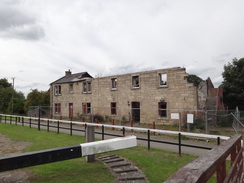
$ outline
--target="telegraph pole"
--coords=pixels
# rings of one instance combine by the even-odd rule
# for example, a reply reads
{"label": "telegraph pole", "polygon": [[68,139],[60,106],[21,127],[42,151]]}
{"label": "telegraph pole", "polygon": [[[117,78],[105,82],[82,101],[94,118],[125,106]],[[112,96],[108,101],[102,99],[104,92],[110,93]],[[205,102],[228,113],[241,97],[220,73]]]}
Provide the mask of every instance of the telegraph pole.
{"label": "telegraph pole", "polygon": [[13,103],[14,93],[14,81],[15,77],[12,77],[13,82],[13,86],[12,97],[12,114],[14,114],[14,107]]}

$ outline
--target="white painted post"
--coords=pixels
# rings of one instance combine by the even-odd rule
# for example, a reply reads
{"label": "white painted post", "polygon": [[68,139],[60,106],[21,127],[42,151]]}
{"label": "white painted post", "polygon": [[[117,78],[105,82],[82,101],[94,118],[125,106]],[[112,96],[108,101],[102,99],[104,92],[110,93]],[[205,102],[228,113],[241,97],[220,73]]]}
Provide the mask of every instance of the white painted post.
{"label": "white painted post", "polygon": [[83,144],[81,144],[82,156],[88,156],[92,154],[96,154],[113,151],[122,149],[129,148],[137,146],[137,141],[136,136],[127,136],[125,137],[121,137],[105,140],[101,141],[97,141]]}
{"label": "white painted post", "polygon": [[[95,139],[95,135],[94,126],[87,126],[86,131],[86,142],[94,142]],[[86,156],[86,161],[89,163],[95,162],[95,155],[94,154]]]}

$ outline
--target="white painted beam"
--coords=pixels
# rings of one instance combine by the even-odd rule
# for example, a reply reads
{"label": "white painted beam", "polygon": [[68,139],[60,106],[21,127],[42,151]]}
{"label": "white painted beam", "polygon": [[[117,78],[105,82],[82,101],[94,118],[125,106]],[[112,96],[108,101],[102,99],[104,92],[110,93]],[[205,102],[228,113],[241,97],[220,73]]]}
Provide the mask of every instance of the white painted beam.
{"label": "white painted beam", "polygon": [[86,156],[101,153],[108,152],[122,149],[129,148],[137,146],[137,143],[136,136],[127,136],[125,137],[121,137],[105,140],[101,141],[91,142],[83,144],[79,144],[81,145],[82,156]]}

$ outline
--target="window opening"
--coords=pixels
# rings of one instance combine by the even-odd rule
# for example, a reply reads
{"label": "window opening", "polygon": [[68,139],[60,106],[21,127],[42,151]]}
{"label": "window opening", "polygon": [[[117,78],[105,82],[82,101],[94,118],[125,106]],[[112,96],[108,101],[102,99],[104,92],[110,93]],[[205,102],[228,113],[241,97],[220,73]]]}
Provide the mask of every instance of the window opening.
{"label": "window opening", "polygon": [[87,81],[83,82],[83,93],[91,93],[91,82],[90,81]]}
{"label": "window opening", "polygon": [[82,106],[83,110],[82,108],[83,114],[91,114],[91,103],[83,103]]}
{"label": "window opening", "polygon": [[159,102],[158,105],[158,113],[159,117],[167,117],[167,103],[165,102]]}
{"label": "window opening", "polygon": [[116,102],[111,102],[111,115],[117,115],[117,107]]}
{"label": "window opening", "polygon": [[160,73],[159,76],[159,85],[162,86],[166,86],[167,84],[167,74],[165,73]]}
{"label": "window opening", "polygon": [[69,84],[69,93],[73,93],[73,84]]}
{"label": "window opening", "polygon": [[61,113],[61,104],[59,103],[55,103],[54,112],[57,113]]}
{"label": "window opening", "polygon": [[111,88],[113,89],[117,89],[117,78],[112,78],[111,81]]}
{"label": "window opening", "polygon": [[58,85],[54,87],[54,94],[57,95],[61,95],[61,85]]}
{"label": "window opening", "polygon": [[132,87],[134,88],[138,88],[140,85],[139,80],[139,76],[132,76]]}

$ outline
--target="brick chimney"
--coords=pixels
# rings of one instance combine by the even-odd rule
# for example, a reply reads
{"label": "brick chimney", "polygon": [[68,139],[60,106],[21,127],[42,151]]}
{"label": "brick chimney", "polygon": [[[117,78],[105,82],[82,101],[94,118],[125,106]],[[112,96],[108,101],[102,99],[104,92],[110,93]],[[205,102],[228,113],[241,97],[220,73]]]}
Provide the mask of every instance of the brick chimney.
{"label": "brick chimney", "polygon": [[70,76],[72,74],[70,70],[70,69],[67,71],[65,71],[65,76]]}

